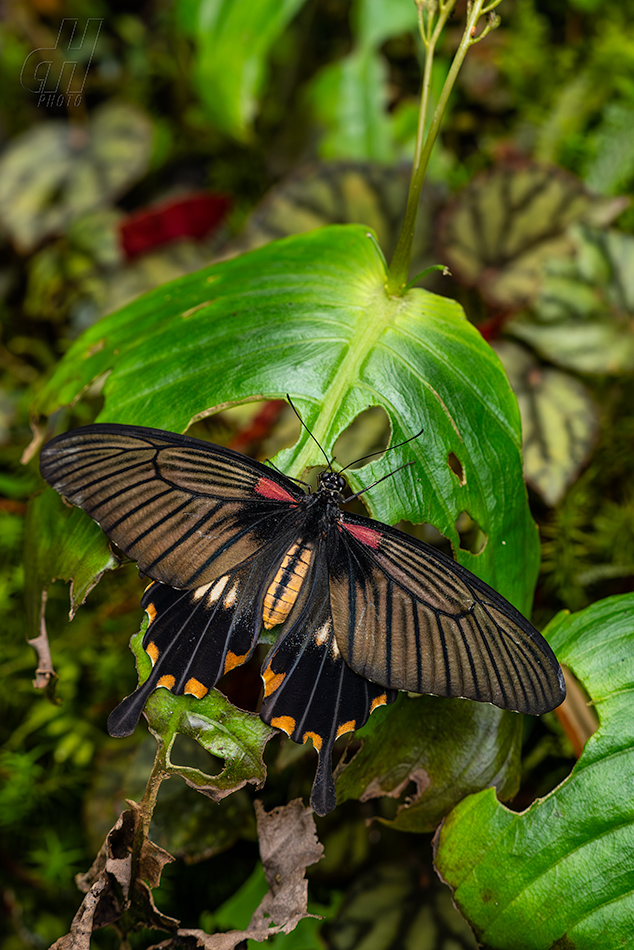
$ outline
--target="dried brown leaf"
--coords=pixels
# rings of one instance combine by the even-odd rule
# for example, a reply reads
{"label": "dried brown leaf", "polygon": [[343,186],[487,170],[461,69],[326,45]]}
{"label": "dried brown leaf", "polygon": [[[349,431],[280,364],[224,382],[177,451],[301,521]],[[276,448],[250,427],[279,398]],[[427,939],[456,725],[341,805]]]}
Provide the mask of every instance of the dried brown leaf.
{"label": "dried brown leaf", "polygon": [[38,658],[33,685],[35,689],[45,689],[55,681],[57,675],[54,669],[48,637],[45,618],[45,610],[48,593],[48,589],[42,589],[39,616],[39,634],[35,637],[26,641],[35,650]]}
{"label": "dried brown leaf", "polygon": [[173,860],[172,856],[141,835],[141,810],[138,804],[129,801],[130,808],[120,814],[116,823],[107,836],[92,866],[87,872],[76,877],[77,885],[86,895],[71,925],[70,932],[54,943],[50,950],[89,950],[91,935],[94,930],[117,923],[125,913],[127,930],[136,925],[170,931],[178,927],[179,921],[163,914],[157,909],[152,898],[151,889],[159,884],[162,868]]}
{"label": "dried brown leaf", "polygon": [[247,930],[209,935],[200,930],[180,929],[167,940],[155,946],[150,950],[176,950],[181,947],[191,950],[232,950],[247,939],[263,942],[276,933],[290,933],[304,917],[313,916],[307,912],[307,883],[304,869],[320,860],[323,855],[323,847],[317,838],[312,809],[304,806],[302,800],[298,799],[267,813],[258,801],[255,806],[261,857],[269,890],[256,910]]}
{"label": "dried brown leaf", "polygon": [[267,917],[287,933],[294,929],[300,919],[307,915],[307,883],[304,869],[320,860],[323,855],[323,846],[317,838],[312,808],[305,808],[301,799],[297,799],[266,814],[260,802],[255,803],[257,825],[261,857],[269,891],[255,912],[250,927],[263,925]]}

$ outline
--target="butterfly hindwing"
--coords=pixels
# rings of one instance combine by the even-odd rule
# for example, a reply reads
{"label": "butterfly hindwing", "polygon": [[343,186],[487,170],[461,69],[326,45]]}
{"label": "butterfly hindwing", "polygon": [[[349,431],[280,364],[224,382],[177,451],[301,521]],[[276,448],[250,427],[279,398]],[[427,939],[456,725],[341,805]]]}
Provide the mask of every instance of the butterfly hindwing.
{"label": "butterfly hindwing", "polygon": [[112,712],[108,720],[108,729],[111,735],[119,737],[131,734],[136,726],[146,701],[154,689],[164,686],[177,695],[190,694],[202,699],[225,673],[247,662],[256,647],[261,630],[264,597],[277,569],[276,565],[289,542],[285,539],[256,555],[236,569],[208,584],[192,590],[178,590],[157,582],[152,582],[143,595],[142,604],[148,616],[148,623],[142,644],[153,665],[150,676]]}
{"label": "butterfly hindwing", "polygon": [[559,665],[545,640],[509,602],[470,572],[430,546],[388,526],[361,517],[345,514],[336,531],[331,533],[329,557],[332,607],[337,642],[347,663],[362,676],[389,687],[421,693],[468,698],[535,715],[551,710],[564,699],[565,689]]}
{"label": "butterfly hindwing", "polygon": [[151,578],[177,588],[198,588],[224,575],[261,548],[297,517],[297,503],[305,496],[289,479],[236,452],[179,434],[132,426],[102,424],[79,428],[49,441],[42,451],[40,466],[43,477],[59,492],[90,515],[127,556],[138,562],[140,570]]}
{"label": "butterfly hindwing", "polygon": [[376,707],[395,701],[396,692],[370,682],[356,673],[346,664],[337,645],[331,613],[327,566],[325,558],[325,545],[318,544],[315,550],[310,573],[305,582],[305,587],[280,636],[264,662],[262,676],[265,686],[264,698],[260,714],[264,721],[284,731],[296,742],[304,743],[310,738],[320,758],[311,795],[311,804],[318,815],[325,815],[335,807],[336,800],[332,766],[333,747],[337,738],[362,726]]}

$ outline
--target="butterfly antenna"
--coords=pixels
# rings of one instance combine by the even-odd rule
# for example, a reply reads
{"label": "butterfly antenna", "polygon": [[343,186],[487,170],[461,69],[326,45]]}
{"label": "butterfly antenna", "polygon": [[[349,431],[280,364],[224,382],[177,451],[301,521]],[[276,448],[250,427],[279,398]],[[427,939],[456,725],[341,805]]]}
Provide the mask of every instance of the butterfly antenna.
{"label": "butterfly antenna", "polygon": [[[383,454],[403,446],[412,441],[420,437],[424,430],[424,426],[419,432],[398,444],[390,446],[383,450],[378,450],[365,456],[355,460],[348,464],[345,468],[341,469],[341,473],[346,471],[346,469],[363,461],[377,455]],[[398,471],[399,469],[394,470]]]}
{"label": "butterfly antenna", "polygon": [[332,464],[323,448],[306,424],[297,410],[288,394],[285,394],[288,402],[301,424],[318,447],[324,456],[325,459],[328,466],[332,472]]}
{"label": "butterfly antenna", "polygon": [[277,472],[281,475],[286,478],[290,478],[290,480],[308,488],[311,486],[306,482],[301,480],[301,479],[290,476],[280,470],[272,461],[272,460],[267,458],[264,463],[271,467]]}
{"label": "butterfly antenna", "polygon": [[356,493],[346,498],[341,504],[345,504],[357,498],[361,495],[381,482],[391,477],[403,468],[412,466],[416,463],[412,461],[407,462],[368,485]]}

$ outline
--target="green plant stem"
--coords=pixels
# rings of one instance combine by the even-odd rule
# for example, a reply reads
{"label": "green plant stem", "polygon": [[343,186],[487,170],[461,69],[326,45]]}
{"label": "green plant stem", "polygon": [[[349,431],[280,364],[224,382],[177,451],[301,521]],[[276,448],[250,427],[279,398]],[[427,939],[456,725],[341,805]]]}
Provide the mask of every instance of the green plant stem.
{"label": "green plant stem", "polygon": [[389,269],[386,284],[387,294],[401,296],[406,290],[411,259],[416,219],[422,187],[433,147],[438,135],[450,95],[469,47],[484,37],[494,27],[493,19],[487,24],[479,37],[475,36],[477,22],[483,13],[490,14],[501,0],[494,0],[485,7],[485,0],[473,0],[469,9],[466,26],[439,98],[427,136],[424,131],[428,104],[434,51],[441,32],[455,4],[455,0],[449,0],[445,4],[440,1],[438,19],[434,28],[430,31],[432,13],[429,16],[426,29],[423,28],[422,12],[420,14],[421,34],[426,50],[415,154],[404,221]]}
{"label": "green plant stem", "polygon": [[430,20],[426,27],[423,18],[422,5],[418,5],[419,22],[420,32],[426,50],[422,84],[421,99],[418,122],[413,169],[419,166],[424,145],[425,131],[430,92],[434,52],[437,41],[449,15],[455,4],[455,0],[450,0],[447,6],[430,35],[429,32]]}

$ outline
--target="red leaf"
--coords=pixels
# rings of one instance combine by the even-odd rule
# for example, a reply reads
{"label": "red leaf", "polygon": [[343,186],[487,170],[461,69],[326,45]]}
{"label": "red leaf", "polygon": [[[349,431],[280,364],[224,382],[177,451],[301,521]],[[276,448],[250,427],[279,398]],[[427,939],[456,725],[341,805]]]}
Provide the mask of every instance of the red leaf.
{"label": "red leaf", "polygon": [[143,209],[130,215],[120,224],[120,236],[124,252],[128,258],[132,258],[158,246],[182,237],[201,239],[218,226],[227,213],[231,203],[229,196],[217,193],[198,192]]}

